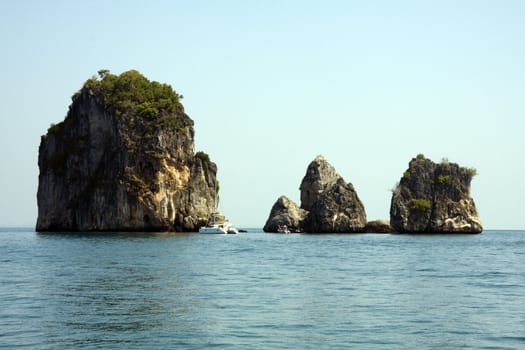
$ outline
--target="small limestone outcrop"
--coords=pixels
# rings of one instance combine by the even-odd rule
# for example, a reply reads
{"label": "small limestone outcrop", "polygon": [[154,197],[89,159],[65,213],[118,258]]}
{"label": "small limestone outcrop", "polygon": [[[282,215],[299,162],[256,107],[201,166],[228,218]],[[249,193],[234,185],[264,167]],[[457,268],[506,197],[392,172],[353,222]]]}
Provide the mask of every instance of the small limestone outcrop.
{"label": "small limestone outcrop", "polygon": [[403,233],[479,233],[483,230],[473,199],[470,196],[470,189],[471,181],[476,173],[475,169],[462,167],[454,163],[450,163],[445,159],[439,165],[420,154],[409,163],[409,167],[405,172],[398,185],[393,191],[390,212],[390,223],[394,230]]}
{"label": "small limestone outcrop", "polygon": [[217,181],[216,176],[217,167],[204,152],[194,152],[194,122],[185,113],[178,94],[168,85],[150,81],[133,69],[118,76],[99,70],[100,78],[90,78],[72,98],[73,102],[64,121],[51,127],[41,139],[38,162],[40,171],[37,197],[38,207],[36,231],[195,231],[204,224],[215,210]]}
{"label": "small limestone outcrop", "polygon": [[308,212],[302,209],[294,202],[285,196],[281,196],[273,206],[271,210],[270,215],[263,229],[266,232],[278,232],[287,229],[291,232],[299,232],[302,228],[302,223],[307,213]]}
{"label": "small limestone outcrop", "polygon": [[300,186],[301,194],[301,204],[300,211],[298,205],[282,195],[274,205],[264,228],[264,232],[278,232],[278,224],[292,226],[296,232],[323,233],[348,233],[363,232],[366,222],[366,215],[364,207],[351,183],[346,183],[333,167],[323,156],[319,154],[309,165]]}
{"label": "small limestone outcrop", "polygon": [[367,222],[364,207],[351,183],[347,183],[341,178],[340,178],[326,190],[320,194],[318,198],[313,204],[303,224],[303,228],[305,232],[320,233],[352,233],[363,232],[365,226]]}
{"label": "small limestone outcrop", "polygon": [[372,220],[374,221],[370,221],[366,224],[365,229],[364,228],[365,233],[393,233],[395,232],[391,226],[389,221],[387,220]]}

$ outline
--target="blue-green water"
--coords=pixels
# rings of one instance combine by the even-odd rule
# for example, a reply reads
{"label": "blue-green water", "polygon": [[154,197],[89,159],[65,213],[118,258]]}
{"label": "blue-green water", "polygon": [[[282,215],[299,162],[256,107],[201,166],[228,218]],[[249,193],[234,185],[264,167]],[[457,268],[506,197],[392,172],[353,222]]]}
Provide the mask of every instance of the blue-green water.
{"label": "blue-green water", "polygon": [[525,231],[486,231],[480,235],[280,235],[257,232],[225,236],[186,234],[38,234],[29,230],[1,229],[0,234],[0,349],[96,349],[100,348],[123,349],[348,349],[525,349]]}

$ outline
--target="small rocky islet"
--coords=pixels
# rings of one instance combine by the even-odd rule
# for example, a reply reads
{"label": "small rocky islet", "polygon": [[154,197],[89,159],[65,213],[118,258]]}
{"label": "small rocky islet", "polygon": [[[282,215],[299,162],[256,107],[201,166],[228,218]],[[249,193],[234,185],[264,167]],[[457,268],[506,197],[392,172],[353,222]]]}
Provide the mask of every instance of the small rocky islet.
{"label": "small rocky islet", "polygon": [[270,215],[263,229],[266,232],[279,232],[286,229],[292,232],[333,233],[339,233],[362,232],[366,225],[366,215],[364,207],[351,183],[347,183],[336,171],[332,165],[320,154],[309,165],[300,186],[301,194],[301,203],[300,207],[287,197],[283,196],[279,198],[272,208]]}
{"label": "small rocky islet", "polygon": [[392,192],[390,215],[390,221],[384,220],[367,221],[364,207],[351,182],[346,183],[322,155],[317,156],[309,165],[300,186],[300,207],[286,196],[281,196],[272,207],[269,217],[263,229],[267,232],[345,233],[482,233],[482,226],[473,200],[470,196],[470,186],[472,178],[476,175],[476,169],[463,167],[444,159],[439,165],[420,154],[409,162],[409,166]]}
{"label": "small rocky islet", "polygon": [[438,164],[420,154],[415,158],[411,160],[408,168],[403,175],[399,183],[393,190],[390,212],[390,223],[394,231],[404,233],[482,233],[482,225],[474,201],[470,195],[471,182],[477,171],[473,168],[462,167],[445,159]]}
{"label": "small rocky islet", "polygon": [[[164,231],[193,232],[205,225],[216,212],[218,193],[217,167],[204,152],[194,150],[194,122],[185,112],[179,95],[169,85],[149,80],[135,69],[115,76],[106,70],[100,70],[98,75],[87,80],[74,96],[65,120],[51,127],[41,139],[38,160],[39,170],[37,231]],[[439,165],[421,155],[413,159],[392,194],[390,220],[367,221],[365,209],[352,183],[346,181],[324,157],[319,155],[309,165],[300,186],[301,202],[300,206],[285,196],[278,197],[264,226],[264,232],[352,233],[388,233],[479,233],[483,229],[473,200],[470,196],[470,183],[476,171],[444,160]]]}

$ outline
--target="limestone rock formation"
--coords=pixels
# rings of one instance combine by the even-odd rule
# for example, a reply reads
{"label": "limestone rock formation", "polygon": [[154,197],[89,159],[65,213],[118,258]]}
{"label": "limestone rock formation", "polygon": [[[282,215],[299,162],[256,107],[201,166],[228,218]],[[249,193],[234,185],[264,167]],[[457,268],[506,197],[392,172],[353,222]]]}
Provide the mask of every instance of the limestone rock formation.
{"label": "limestone rock formation", "polygon": [[318,198],[313,204],[303,224],[303,228],[305,232],[320,233],[352,233],[363,232],[367,221],[364,207],[351,183],[347,183],[341,178],[340,178],[326,190],[321,193]]}
{"label": "limestone rock formation", "polygon": [[302,222],[308,212],[302,209],[294,202],[285,196],[281,196],[272,207],[269,217],[263,229],[266,232],[276,232],[285,227],[291,232],[299,232],[302,228]]}
{"label": "limestone rock formation", "polygon": [[309,165],[300,186],[301,194],[301,209],[297,208],[296,204],[282,195],[274,205],[264,228],[264,232],[276,232],[279,224],[294,228],[294,230],[315,233],[347,233],[362,232],[366,224],[366,214],[363,206],[352,184],[345,181],[326,160],[323,156],[318,155]]}
{"label": "limestone rock formation", "polygon": [[473,199],[470,196],[470,187],[472,178],[476,173],[475,169],[462,167],[457,164],[445,160],[437,164],[421,155],[411,160],[409,167],[402,177],[398,186],[394,189],[391,202],[390,215],[391,226],[398,232],[417,233],[479,233],[483,230]]}
{"label": "limestone rock formation", "polygon": [[312,206],[323,192],[329,188],[338,181],[341,177],[336,171],[334,167],[321,155],[318,155],[309,165],[300,186],[301,196],[301,209],[310,210]]}
{"label": "limestone rock formation", "polygon": [[65,120],[49,129],[47,135],[42,136],[39,151],[39,183],[37,196],[38,208],[37,231],[193,231],[205,224],[209,216],[215,209],[217,181],[216,176],[217,167],[204,152],[194,152],[194,132],[193,121],[185,114],[179,97],[169,85],[149,81],[137,71],[129,71],[117,76],[100,70],[100,79],[95,78],[89,79],[75,96]]}
{"label": "limestone rock formation", "polygon": [[372,220],[374,221],[369,221],[366,225],[364,231],[366,233],[393,233],[395,232],[393,228],[391,226],[389,221],[387,220]]}

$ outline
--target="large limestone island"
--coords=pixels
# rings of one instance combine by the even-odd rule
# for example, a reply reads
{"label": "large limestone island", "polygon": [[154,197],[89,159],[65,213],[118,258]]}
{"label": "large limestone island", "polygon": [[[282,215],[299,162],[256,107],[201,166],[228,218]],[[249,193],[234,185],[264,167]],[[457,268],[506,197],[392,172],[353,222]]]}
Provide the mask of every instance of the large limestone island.
{"label": "large limestone island", "polygon": [[72,103],[64,121],[51,127],[41,139],[38,162],[40,171],[37,197],[38,207],[37,231],[195,231],[206,222],[215,208],[217,193],[216,166],[204,152],[194,152],[194,122],[185,113],[178,94],[168,85],[149,80],[136,71],[132,70],[116,76],[103,69],[97,76],[87,80],[83,86],[72,98]]}
{"label": "large limestone island", "polygon": [[479,233],[483,230],[473,199],[470,196],[470,189],[471,181],[476,174],[476,170],[472,168],[461,167],[457,164],[448,162],[445,158],[439,165],[420,154],[409,163],[409,167],[405,172],[398,185],[393,191],[390,212],[390,223],[394,230],[401,233]]}
{"label": "large limestone island", "polygon": [[366,215],[364,207],[351,183],[346,183],[333,167],[323,156],[319,155],[310,163],[300,186],[301,196],[301,207],[285,196],[281,196],[273,206],[268,219],[263,229],[266,232],[284,232],[333,233],[347,233],[364,232],[366,223]]}

